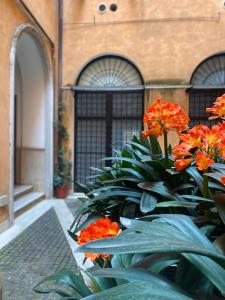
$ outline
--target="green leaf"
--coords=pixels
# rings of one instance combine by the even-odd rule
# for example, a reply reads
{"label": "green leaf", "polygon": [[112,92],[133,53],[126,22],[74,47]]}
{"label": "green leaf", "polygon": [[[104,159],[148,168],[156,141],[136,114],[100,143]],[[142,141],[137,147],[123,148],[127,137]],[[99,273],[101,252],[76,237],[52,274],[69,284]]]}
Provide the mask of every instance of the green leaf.
{"label": "green leaf", "polygon": [[121,234],[115,238],[109,238],[92,241],[88,243],[77,248],[75,252],[81,252],[104,253],[110,254],[135,253],[194,253],[202,255],[207,256],[221,263],[221,264],[225,264],[225,257],[216,251],[203,246],[193,242],[189,239],[184,237],[171,226],[162,226],[162,223],[160,227],[153,226],[152,231],[151,228],[146,228],[147,233],[139,233],[127,230],[125,234]]}
{"label": "green leaf", "polygon": [[120,168],[120,171],[131,174],[132,175],[142,180],[145,180],[145,177],[137,171],[131,168]]}
{"label": "green leaf", "polygon": [[219,163],[215,163],[211,165],[210,164],[209,168],[214,169],[221,169],[225,171],[225,164]]}
{"label": "green leaf", "polygon": [[198,186],[202,194],[203,194],[203,179],[201,175],[196,168],[197,167],[190,166],[189,167],[185,169],[185,172],[189,174],[194,180]]}
{"label": "green leaf", "polygon": [[127,142],[127,144],[129,144],[138,148],[141,150],[145,153],[150,155],[151,153],[151,151],[147,148],[140,144],[136,142]]}
{"label": "green leaf", "polygon": [[173,193],[174,192],[187,189],[193,189],[195,186],[193,184],[187,183],[183,183],[185,184],[182,184],[179,186],[173,189]]}
{"label": "green leaf", "polygon": [[77,296],[82,296],[84,297],[90,295],[91,293],[84,283],[83,278],[74,274],[74,273],[70,271],[65,270],[58,273],[59,274],[52,275],[46,278],[36,285],[33,289],[35,291],[39,293],[50,293],[54,291],[57,291],[57,287],[55,288],[48,288],[40,287],[45,283],[52,282],[56,282],[56,284],[60,282],[73,289],[79,295]]}
{"label": "green leaf", "polygon": [[163,287],[158,284],[144,281],[145,282],[134,282],[121,285],[94,295],[89,296],[83,299],[86,300],[104,300],[108,299],[113,300],[127,300],[125,299],[134,300],[140,299],[145,300],[175,300],[173,299],[180,300],[194,300],[181,293],[179,293],[173,290],[169,289]]}
{"label": "green leaf", "polygon": [[101,174],[105,173],[105,170],[98,168],[94,167],[90,167],[91,170],[96,173]]}
{"label": "green leaf", "polygon": [[221,179],[224,175],[224,174],[217,172],[219,173],[216,172],[214,173],[208,173],[204,174],[207,175],[207,176],[212,178],[216,180],[222,185]]}
{"label": "green leaf", "polygon": [[147,192],[143,192],[142,195],[141,199],[140,210],[144,213],[146,213],[150,212],[155,209],[155,207],[157,203],[157,198]]}
{"label": "green leaf", "polygon": [[137,178],[129,176],[125,176],[123,177],[119,177],[115,179],[109,180],[105,180],[104,183],[112,183],[119,182],[128,181],[140,183],[142,180],[142,179]]}
{"label": "green leaf", "polygon": [[201,231],[193,222],[190,217],[184,215],[174,214],[172,215],[168,214],[164,214],[162,215],[154,216],[157,217],[159,222],[165,222],[171,226],[172,226],[178,229],[181,233],[181,235],[185,235],[185,236],[190,238],[194,241],[198,243],[198,245],[201,245],[206,248],[217,252],[217,250],[215,247]]}
{"label": "green leaf", "polygon": [[198,268],[203,274],[205,276],[217,287],[222,294],[225,294],[225,269],[218,264],[214,261],[207,257],[203,257],[198,255],[190,254],[182,254],[185,258]]}
{"label": "green leaf", "polygon": [[176,286],[171,283],[164,278],[158,275],[154,274],[151,273],[141,269],[134,269],[136,268],[128,269],[114,268],[110,268],[108,269],[104,269],[98,270],[93,272],[93,275],[102,277],[117,278],[123,279],[127,280],[131,282],[136,281],[147,281],[158,284],[163,287],[166,288],[174,290],[178,292],[180,292],[176,287]]}
{"label": "green leaf", "polygon": [[93,201],[97,201],[102,199],[106,199],[110,197],[128,197],[141,198],[141,193],[139,192],[130,191],[126,191],[120,190],[122,191],[113,191],[102,193],[99,195],[93,198]]}
{"label": "green leaf", "polygon": [[84,215],[89,206],[94,202],[88,198],[87,198],[86,202],[80,207],[77,209],[75,218],[73,222],[70,227],[70,230],[72,230],[76,223],[80,221],[79,220],[82,216],[83,215]]}
{"label": "green leaf", "polygon": [[106,160],[123,161],[128,162],[133,165],[135,165],[139,167],[147,172],[150,172],[152,174],[154,171],[151,167],[146,164],[143,163],[137,160],[132,158],[122,157],[107,157],[109,158],[105,158],[102,160]]}
{"label": "green leaf", "polygon": [[195,203],[190,202],[186,201],[165,201],[163,202],[157,203],[156,206],[157,208],[168,207],[183,207],[196,208],[197,204]]}
{"label": "green leaf", "polygon": [[214,240],[214,244],[215,244],[220,248],[224,255],[225,255],[225,233],[216,238],[216,240]]}
{"label": "green leaf", "polygon": [[215,189],[225,191],[225,186],[222,186],[220,181],[220,184],[218,184],[214,182],[210,182],[212,181],[208,182],[208,185],[210,189]]}
{"label": "green leaf", "polygon": [[89,196],[93,194],[100,194],[102,192],[116,189],[119,190],[132,190],[127,187],[121,186],[110,185],[106,185],[106,186],[101,187],[93,190],[86,195]]}
{"label": "green leaf", "polygon": [[[111,261],[110,260],[111,264],[111,265],[113,269],[119,268],[123,268],[124,269],[125,267],[123,259],[124,256],[128,256],[126,255],[113,255]],[[115,279],[117,283],[117,285],[123,284],[128,282],[128,281],[123,279],[117,278],[115,278]]]}
{"label": "green leaf", "polygon": [[217,193],[214,196],[214,200],[218,211],[219,217],[220,215],[221,220],[225,226],[225,194],[223,193]]}
{"label": "green leaf", "polygon": [[172,265],[173,264],[177,263],[180,257],[180,255],[174,254],[160,253],[156,253],[158,254],[153,254],[149,256],[145,257],[132,265],[131,268],[137,268],[148,269],[154,273],[158,274],[159,273],[166,268]]}
{"label": "green leaf", "polygon": [[154,135],[150,135],[150,137],[149,137],[152,150],[152,153],[157,156],[160,156],[162,153],[162,151],[159,143],[157,139]]}
{"label": "green leaf", "polygon": [[[91,290],[95,293],[97,293],[104,290],[109,289],[115,286],[116,283],[114,279],[108,278],[104,278],[96,277],[94,274],[95,271],[100,270],[104,268],[97,263],[92,267],[87,269],[88,270],[82,271],[82,272],[90,278],[91,282]],[[107,261],[106,264],[107,266]]]}
{"label": "green leaf", "polygon": [[[94,222],[101,217],[103,216],[101,215],[88,215],[88,218],[84,221],[77,227],[76,228],[76,232],[78,232],[83,229],[87,227],[89,225]],[[69,233],[71,233],[70,231]]]}
{"label": "green leaf", "polygon": [[69,230],[67,230],[67,231],[71,238],[75,241],[77,240],[77,235],[73,232]]}
{"label": "green leaf", "polygon": [[215,201],[210,200],[210,199],[198,196],[192,195],[181,195],[181,197],[188,199],[207,202],[213,203]]}
{"label": "green leaf", "polygon": [[143,189],[146,190],[151,191],[160,195],[167,198],[167,199],[179,201],[183,199],[179,197],[180,196],[176,194],[171,191],[165,186],[163,181],[160,181],[156,182],[147,182],[139,183],[138,186]]}
{"label": "green leaf", "polygon": [[87,193],[90,191],[87,185],[81,183],[76,181],[75,183],[80,190],[86,194]]}
{"label": "green leaf", "polygon": [[139,204],[141,203],[141,200],[137,198],[128,197],[124,200],[132,202]]}
{"label": "green leaf", "polygon": [[208,237],[210,237],[213,231],[215,230],[216,226],[212,225],[204,225],[206,226],[202,226],[200,229],[204,234],[205,235]]}

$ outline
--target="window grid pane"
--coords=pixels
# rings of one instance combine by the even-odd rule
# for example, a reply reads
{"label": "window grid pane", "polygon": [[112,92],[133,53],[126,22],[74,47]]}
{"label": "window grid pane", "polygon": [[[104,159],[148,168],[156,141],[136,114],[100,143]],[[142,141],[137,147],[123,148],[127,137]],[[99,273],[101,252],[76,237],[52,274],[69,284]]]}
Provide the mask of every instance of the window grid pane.
{"label": "window grid pane", "polygon": [[215,102],[216,98],[224,94],[225,90],[221,89],[217,89],[219,90],[191,90],[190,92],[189,111],[189,115],[191,120],[190,125],[190,127],[200,124],[204,124],[208,126],[219,123],[218,122],[218,120],[210,121],[208,119],[210,115],[210,114],[206,112],[206,108],[208,107],[212,107],[213,103]]}
{"label": "window grid pane", "polygon": [[[75,180],[83,183],[87,182],[86,177],[92,175],[90,167],[103,167],[106,163],[100,160],[107,155],[105,153],[112,153],[112,149],[121,149],[126,141],[130,140],[134,134],[138,136],[142,128],[143,100],[143,92],[77,92],[75,102],[76,100],[75,109],[76,110],[75,123]],[[107,101],[111,101],[111,111],[108,115],[107,105]],[[106,136],[110,136],[110,145],[106,145]]]}

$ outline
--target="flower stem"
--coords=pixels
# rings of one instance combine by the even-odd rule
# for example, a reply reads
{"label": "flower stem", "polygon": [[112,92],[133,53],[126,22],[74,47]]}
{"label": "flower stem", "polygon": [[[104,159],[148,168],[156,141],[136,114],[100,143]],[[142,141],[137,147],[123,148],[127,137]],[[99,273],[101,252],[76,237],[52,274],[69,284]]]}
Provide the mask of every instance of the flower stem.
{"label": "flower stem", "polygon": [[210,199],[210,197],[208,185],[208,178],[205,174],[204,176],[204,173],[207,173],[207,170],[206,170],[203,172],[203,197],[206,198]]}
{"label": "flower stem", "polygon": [[169,164],[168,153],[168,137],[167,139],[168,135],[167,137],[167,132],[164,132],[164,144],[165,158],[165,162],[166,168],[169,168]]}

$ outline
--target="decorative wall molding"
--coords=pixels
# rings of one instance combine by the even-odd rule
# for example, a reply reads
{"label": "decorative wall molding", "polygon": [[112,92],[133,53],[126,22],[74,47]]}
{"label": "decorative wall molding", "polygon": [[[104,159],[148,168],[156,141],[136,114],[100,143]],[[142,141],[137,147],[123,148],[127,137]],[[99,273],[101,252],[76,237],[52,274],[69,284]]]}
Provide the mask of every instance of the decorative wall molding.
{"label": "decorative wall molding", "polygon": [[4,195],[0,196],[0,207],[3,207],[7,205],[8,203],[8,196],[7,195]]}

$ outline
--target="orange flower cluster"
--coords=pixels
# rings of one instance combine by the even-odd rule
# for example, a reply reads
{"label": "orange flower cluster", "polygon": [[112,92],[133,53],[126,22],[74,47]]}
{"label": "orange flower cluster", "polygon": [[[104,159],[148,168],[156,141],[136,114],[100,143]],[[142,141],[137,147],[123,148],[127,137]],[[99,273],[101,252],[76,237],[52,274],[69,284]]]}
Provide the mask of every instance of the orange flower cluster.
{"label": "orange flower cluster", "polygon": [[222,176],[220,182],[221,180],[221,183],[225,185],[225,176]]}
{"label": "orange flower cluster", "polygon": [[[103,217],[105,218],[99,218],[96,222],[92,223],[80,232],[80,235],[79,235],[77,240],[78,244],[82,245],[93,240],[104,238],[112,237],[116,236],[120,233],[120,229],[118,223],[114,222],[110,222],[112,221],[107,217]],[[100,257],[101,256],[107,259],[111,256],[107,254],[101,254],[85,253],[85,256],[93,261]]]}
{"label": "orange flower cluster", "polygon": [[163,133],[172,130],[179,132],[185,130],[190,120],[186,113],[179,104],[174,103],[170,103],[159,98],[158,98],[148,107],[147,111],[144,115],[144,125],[145,129],[142,133],[144,137],[149,137],[147,136],[153,135],[157,137],[161,136]]}
{"label": "orange flower cluster", "polygon": [[223,122],[218,125],[214,125],[211,129],[204,125],[198,125],[187,131],[187,133],[180,135],[180,141],[182,142],[173,149],[172,154],[175,160],[175,166],[178,171],[182,171],[184,169],[194,161],[200,171],[207,170],[209,166],[217,161],[217,158],[222,156],[225,160],[225,122]]}
{"label": "orange flower cluster", "polygon": [[221,118],[225,117],[225,94],[217,98],[215,102],[214,103],[213,107],[209,108],[206,108],[206,112],[212,113],[213,114]]}

